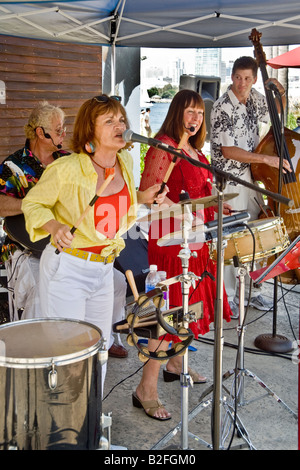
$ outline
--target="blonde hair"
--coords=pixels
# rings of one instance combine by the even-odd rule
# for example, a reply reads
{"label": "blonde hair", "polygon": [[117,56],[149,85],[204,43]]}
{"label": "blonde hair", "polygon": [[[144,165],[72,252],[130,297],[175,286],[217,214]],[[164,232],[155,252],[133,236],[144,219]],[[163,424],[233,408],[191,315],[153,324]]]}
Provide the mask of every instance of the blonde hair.
{"label": "blonde hair", "polygon": [[38,127],[42,127],[45,129],[49,129],[52,125],[53,119],[57,117],[64,120],[65,116],[64,111],[60,108],[56,106],[50,104],[46,101],[42,101],[34,108],[29,117],[28,122],[24,127],[25,134],[26,138],[30,139],[34,139],[36,137],[35,130]]}

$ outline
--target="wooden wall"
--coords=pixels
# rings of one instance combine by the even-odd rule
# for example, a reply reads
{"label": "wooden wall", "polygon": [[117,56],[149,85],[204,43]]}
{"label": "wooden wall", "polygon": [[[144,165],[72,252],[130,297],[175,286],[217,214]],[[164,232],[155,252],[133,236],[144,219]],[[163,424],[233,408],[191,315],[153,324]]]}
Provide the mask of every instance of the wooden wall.
{"label": "wooden wall", "polygon": [[0,162],[16,150],[25,145],[24,126],[33,107],[40,101],[45,100],[62,108],[66,114],[67,136],[64,142],[64,148],[69,148],[68,139],[72,134],[72,129],[75,116],[82,102],[91,97],[101,93],[102,87],[102,48],[98,46],[90,46],[42,41],[4,36],[0,36],[0,78],[6,85],[6,104],[0,104]]}

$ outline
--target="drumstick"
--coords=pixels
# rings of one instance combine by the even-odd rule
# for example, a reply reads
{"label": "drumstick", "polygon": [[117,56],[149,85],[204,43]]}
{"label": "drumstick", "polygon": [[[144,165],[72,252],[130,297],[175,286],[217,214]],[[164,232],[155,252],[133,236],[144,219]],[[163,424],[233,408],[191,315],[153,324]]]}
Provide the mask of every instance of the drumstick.
{"label": "drumstick", "polygon": [[127,278],[129,284],[133,294],[134,300],[137,301],[139,297],[139,293],[138,292],[133,274],[131,270],[126,270],[125,274]]}
{"label": "drumstick", "polygon": [[[143,328],[145,327],[157,325],[159,323],[156,321],[150,321],[148,322],[143,322],[141,323],[139,322],[134,325],[134,328]],[[125,324],[116,326],[116,330],[118,330],[129,329],[131,325],[129,323],[125,323]]]}
{"label": "drumstick", "polygon": [[[138,320],[138,324],[140,324],[151,321],[152,321],[158,318],[157,317],[156,313],[152,313],[154,314],[149,314],[145,315],[137,316]],[[178,312],[178,307],[174,307],[174,308],[162,313],[162,317],[173,315],[177,310]]]}
{"label": "drumstick", "polygon": [[[172,171],[174,167],[178,157],[176,156],[174,156],[172,160],[161,184],[161,187],[156,196],[162,193],[164,189]],[[178,145],[177,149],[182,149],[183,146],[187,143],[189,136],[189,135],[185,130],[184,133]]]}
{"label": "drumstick", "polygon": [[[107,178],[106,178],[104,182],[100,187],[91,201],[85,210],[70,231],[72,235],[73,234],[86,216],[97,200],[112,180],[114,177],[115,173],[114,168],[111,168]],[[57,254],[61,253],[60,252],[57,248],[55,252]]]}

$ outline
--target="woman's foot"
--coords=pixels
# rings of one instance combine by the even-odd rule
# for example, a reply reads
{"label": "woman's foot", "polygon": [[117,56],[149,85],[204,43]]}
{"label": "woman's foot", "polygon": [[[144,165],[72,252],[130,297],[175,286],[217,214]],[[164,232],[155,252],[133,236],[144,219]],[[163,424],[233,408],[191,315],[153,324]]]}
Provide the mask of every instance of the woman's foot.
{"label": "woman's foot", "polygon": [[[181,356],[175,356],[175,357],[169,360],[167,364],[165,369],[163,371],[164,381],[169,382],[180,379],[180,375],[182,371],[182,361],[180,357]],[[205,383],[207,382],[207,378],[201,375],[197,372],[190,368],[188,368],[188,372],[191,377],[193,381],[193,383],[198,384]]]}
{"label": "woman's foot", "polygon": [[143,392],[142,387],[138,386],[137,390],[133,393],[132,397],[133,405],[139,408],[143,408],[145,412],[149,417],[163,421],[171,418],[171,414],[166,410],[160,401],[156,392],[152,393],[146,390]]}

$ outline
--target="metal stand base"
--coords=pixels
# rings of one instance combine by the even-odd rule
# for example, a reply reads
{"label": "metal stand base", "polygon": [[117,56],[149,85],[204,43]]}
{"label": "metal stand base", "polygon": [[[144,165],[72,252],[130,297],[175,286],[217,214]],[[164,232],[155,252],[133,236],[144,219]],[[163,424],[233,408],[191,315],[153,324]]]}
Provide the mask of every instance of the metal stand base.
{"label": "metal stand base", "polygon": [[285,353],[289,352],[293,350],[293,346],[291,341],[287,338],[283,336],[279,335],[275,335],[271,334],[264,334],[260,335],[255,339],[254,343],[257,348],[268,352],[281,353]]}
{"label": "metal stand base", "polygon": [[254,373],[247,369],[236,371],[235,370],[227,371],[223,376],[223,381],[227,380],[230,376],[235,375],[235,377],[241,376],[243,377],[248,377],[252,379],[261,387],[267,392],[262,395],[246,401],[244,395],[238,398],[238,403],[240,406],[244,406],[265,397],[265,396],[269,396],[273,397],[276,401],[278,403],[293,416],[297,421],[298,415],[272,390]]}
{"label": "metal stand base", "polygon": [[[233,424],[234,422],[238,437],[244,439],[243,443],[236,445],[230,447],[233,450],[241,449],[246,447],[252,450],[256,450],[250,440],[250,438],[246,429],[240,418],[235,413],[234,408],[224,396],[220,403],[225,417],[224,420],[228,428],[229,425],[226,419],[226,416]],[[177,426],[170,431],[157,443],[153,446],[151,450],[164,449],[164,450],[177,448],[178,449],[181,447],[172,445],[167,447],[165,447],[167,443],[177,435],[177,433],[181,431],[182,428],[181,421]],[[213,398],[201,402],[189,413],[188,418],[189,422],[197,416],[200,412],[204,411],[209,407],[213,405]],[[213,450],[213,445],[192,433],[188,431],[188,438],[192,440],[199,445],[203,446],[209,450]],[[219,450],[225,450],[225,445],[221,441]],[[211,386],[207,393],[208,394],[213,392],[213,386]],[[228,429],[222,433],[227,432],[228,435]]]}

